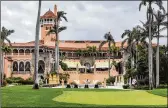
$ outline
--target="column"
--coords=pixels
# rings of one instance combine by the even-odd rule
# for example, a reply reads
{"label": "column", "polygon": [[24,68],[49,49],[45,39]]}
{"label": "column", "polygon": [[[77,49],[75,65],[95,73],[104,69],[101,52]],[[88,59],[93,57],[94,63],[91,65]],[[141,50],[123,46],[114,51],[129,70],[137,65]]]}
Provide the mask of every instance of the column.
{"label": "column", "polygon": [[106,88],[106,78],[104,78],[104,88]]}
{"label": "column", "polygon": [[96,71],[96,64],[94,64],[94,74]]}
{"label": "column", "polygon": [[63,79],[61,80],[62,88],[64,88],[64,80]]}

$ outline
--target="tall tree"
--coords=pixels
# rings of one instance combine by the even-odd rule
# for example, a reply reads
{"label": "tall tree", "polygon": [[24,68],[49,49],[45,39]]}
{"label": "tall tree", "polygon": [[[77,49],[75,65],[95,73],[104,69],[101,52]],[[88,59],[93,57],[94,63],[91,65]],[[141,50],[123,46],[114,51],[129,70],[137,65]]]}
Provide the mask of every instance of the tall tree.
{"label": "tall tree", "polygon": [[149,89],[153,89],[153,82],[152,78],[153,70],[153,63],[152,48],[152,38],[151,29],[153,18],[153,14],[152,16],[153,12],[152,5],[154,3],[159,6],[159,8],[163,10],[164,11],[165,11],[162,4],[162,0],[142,0],[142,1],[139,5],[139,10],[140,12],[141,8],[142,5],[146,6],[148,3],[147,10],[147,14],[146,12],[148,24],[149,30],[149,40],[148,53],[149,51],[148,56],[149,70]]}
{"label": "tall tree", "polygon": [[[157,40],[157,44],[156,57],[156,89],[159,85],[159,63],[160,65],[159,60],[160,62],[159,55],[159,51],[160,53],[159,48],[159,38],[161,37],[160,34],[160,28],[161,24],[165,21],[166,17],[166,15],[159,10],[157,12],[153,12],[153,14],[155,18],[156,21],[153,22],[153,25],[154,23],[157,27],[157,37],[156,35]],[[166,27],[161,28],[163,29]]]}
{"label": "tall tree", "polygon": [[54,69],[55,67],[55,72],[58,73],[59,73],[59,33],[62,31],[67,29],[67,27],[63,26],[61,28],[60,23],[61,20],[62,22],[62,18],[66,21],[68,21],[66,17],[65,18],[66,13],[63,11],[59,11],[58,10],[57,15],[54,21],[55,21],[55,23],[52,29],[51,28],[47,34],[48,35],[52,33],[56,34],[55,35],[56,40],[55,41],[55,65]]}
{"label": "tall tree", "polygon": [[109,32],[105,34],[104,37],[106,40],[107,41],[102,41],[99,46],[99,49],[100,51],[104,44],[105,45],[107,42],[108,44],[108,58],[109,70],[108,68],[109,74],[109,78],[110,76],[110,70],[111,66],[110,61],[110,50],[111,44],[114,44],[115,46],[115,41],[113,37],[110,32]]}
{"label": "tall tree", "polygon": [[14,30],[9,30],[4,27],[2,27],[0,41],[0,61],[2,61],[2,63],[0,63],[0,67],[1,71],[0,69],[1,73],[1,78],[3,83],[3,78],[4,74],[3,76],[4,72],[3,73],[4,69],[3,68],[4,64],[3,66],[4,63],[3,60],[4,62],[3,58],[4,60],[3,54],[3,50],[2,50],[5,45],[5,41],[7,41],[11,47],[11,43],[9,39],[8,40],[8,36],[10,36],[13,32],[14,34]]}
{"label": "tall tree", "polygon": [[34,59],[35,59],[34,64],[34,82],[33,89],[39,89],[38,78],[38,64],[39,58],[38,60],[39,54],[39,38],[40,24],[40,20],[41,6],[41,0],[39,0],[38,12],[37,16],[36,27],[36,31],[35,35],[36,33],[35,38],[35,46]]}

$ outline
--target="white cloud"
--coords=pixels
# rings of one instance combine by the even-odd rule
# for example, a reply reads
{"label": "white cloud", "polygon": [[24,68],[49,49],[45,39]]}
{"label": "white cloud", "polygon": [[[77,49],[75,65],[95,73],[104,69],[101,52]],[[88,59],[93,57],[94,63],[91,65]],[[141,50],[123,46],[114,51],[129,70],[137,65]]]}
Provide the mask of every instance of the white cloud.
{"label": "white cloud", "polygon": [[[61,33],[60,34],[60,39],[63,40],[99,40],[103,39],[103,35],[110,30],[116,41],[122,41],[121,36],[125,29],[131,29],[138,24],[140,24],[139,20],[145,21],[146,19],[146,7],[142,7],[141,11],[138,10],[140,1],[72,1],[42,1],[42,6],[41,15],[43,14],[50,9],[51,10],[53,10],[54,6],[54,4],[57,4],[58,10],[62,10],[66,12],[67,12],[67,14],[68,22],[63,22],[62,25],[67,26],[67,30]],[[1,21],[2,25],[10,29],[14,29],[15,33],[10,36],[11,41],[14,42],[25,42],[34,40],[35,32],[35,28],[37,16],[38,2],[36,1],[2,1],[1,4],[2,4]],[[161,39],[161,43],[165,44],[166,43],[165,39]],[[167,4],[165,1],[164,4],[165,9],[167,9]],[[167,32],[162,33],[167,35]]]}

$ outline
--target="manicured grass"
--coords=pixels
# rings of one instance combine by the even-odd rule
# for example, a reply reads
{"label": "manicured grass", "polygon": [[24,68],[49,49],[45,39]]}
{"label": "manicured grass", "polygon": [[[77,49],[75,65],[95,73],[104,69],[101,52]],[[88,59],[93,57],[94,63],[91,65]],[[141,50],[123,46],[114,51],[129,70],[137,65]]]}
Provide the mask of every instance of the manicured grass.
{"label": "manicured grass", "polygon": [[166,97],[159,96],[149,93],[145,91],[131,91],[129,90],[127,91],[103,89],[59,89],[45,88],[41,88],[38,90],[32,90],[32,86],[16,86],[14,87],[6,87],[2,88],[2,106],[5,107],[111,107],[137,107],[141,107],[166,106]]}
{"label": "manicured grass", "polygon": [[148,91],[149,93],[161,96],[166,97],[168,96],[167,93],[167,89],[156,89]]}

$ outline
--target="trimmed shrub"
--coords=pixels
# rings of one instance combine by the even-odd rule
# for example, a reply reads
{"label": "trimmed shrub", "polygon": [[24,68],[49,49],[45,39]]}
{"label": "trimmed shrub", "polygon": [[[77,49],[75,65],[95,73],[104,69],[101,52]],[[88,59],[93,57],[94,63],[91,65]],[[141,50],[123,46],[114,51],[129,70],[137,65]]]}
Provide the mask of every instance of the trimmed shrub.
{"label": "trimmed shrub", "polygon": [[145,85],[140,85],[135,87],[134,88],[134,89],[141,90],[149,90],[149,86]]}
{"label": "trimmed shrub", "polygon": [[89,88],[89,86],[87,85],[85,85],[84,88]]}
{"label": "trimmed shrub", "polygon": [[107,84],[112,84],[110,83],[114,84],[115,80],[115,77],[109,77],[106,81]]}
{"label": "trimmed shrub", "polygon": [[164,84],[160,84],[158,87],[159,89],[164,88],[168,88],[168,85]]}
{"label": "trimmed shrub", "polygon": [[94,88],[99,88],[98,84],[96,84]]}
{"label": "trimmed shrub", "polygon": [[78,85],[76,84],[75,83],[74,88],[78,88]]}
{"label": "trimmed shrub", "polygon": [[7,83],[11,84],[12,83],[21,83],[25,80],[23,78],[19,77],[9,77],[11,78],[6,78]]}
{"label": "trimmed shrub", "polygon": [[66,88],[71,88],[70,84],[67,84]]}
{"label": "trimmed shrub", "polygon": [[124,86],[123,84],[123,89],[129,89],[131,87],[127,84],[125,84]]}

